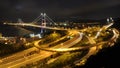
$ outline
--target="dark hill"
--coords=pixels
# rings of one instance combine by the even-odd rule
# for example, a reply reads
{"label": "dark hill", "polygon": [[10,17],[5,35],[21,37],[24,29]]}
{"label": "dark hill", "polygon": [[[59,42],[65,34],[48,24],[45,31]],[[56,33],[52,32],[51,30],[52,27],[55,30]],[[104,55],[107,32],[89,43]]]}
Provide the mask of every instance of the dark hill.
{"label": "dark hill", "polygon": [[85,65],[81,67],[76,67],[79,68],[120,68],[120,62],[119,64],[120,60],[120,54],[119,56],[120,48],[120,44],[119,46],[120,42],[116,43],[115,46],[106,48],[105,48],[98,53],[97,55],[93,56],[90,57]]}

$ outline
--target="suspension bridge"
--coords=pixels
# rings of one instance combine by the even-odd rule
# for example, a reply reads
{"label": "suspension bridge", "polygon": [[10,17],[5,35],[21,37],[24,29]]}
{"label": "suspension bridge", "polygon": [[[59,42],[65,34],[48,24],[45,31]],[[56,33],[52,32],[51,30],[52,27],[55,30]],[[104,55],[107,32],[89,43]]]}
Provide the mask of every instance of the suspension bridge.
{"label": "suspension bridge", "polygon": [[[41,33],[43,33],[43,30],[46,29],[59,30],[69,30],[67,29],[62,28],[58,27],[60,28],[56,27],[51,27],[46,25],[54,25],[56,23],[49,17],[48,17],[46,13],[41,13],[39,16],[30,23],[25,23],[20,19],[18,19],[18,23],[3,23],[9,25],[22,26],[27,26],[34,27],[41,28]],[[40,24],[39,22],[40,20]]]}

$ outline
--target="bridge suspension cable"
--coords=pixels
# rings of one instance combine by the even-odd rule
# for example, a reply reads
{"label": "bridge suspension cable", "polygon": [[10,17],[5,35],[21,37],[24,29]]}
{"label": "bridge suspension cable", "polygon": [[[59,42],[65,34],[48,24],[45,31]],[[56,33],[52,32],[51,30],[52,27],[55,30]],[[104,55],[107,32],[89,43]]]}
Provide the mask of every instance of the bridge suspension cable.
{"label": "bridge suspension cable", "polygon": [[39,21],[45,20],[46,22],[55,23],[49,16],[48,17],[46,13],[42,13],[31,23],[37,23]]}
{"label": "bridge suspension cable", "polygon": [[46,15],[47,18],[49,19],[47,20],[53,23],[55,23],[50,17]]}
{"label": "bridge suspension cable", "polygon": [[42,18],[42,13],[35,19],[34,19],[32,23],[37,23],[41,18],[42,20],[41,16]]}

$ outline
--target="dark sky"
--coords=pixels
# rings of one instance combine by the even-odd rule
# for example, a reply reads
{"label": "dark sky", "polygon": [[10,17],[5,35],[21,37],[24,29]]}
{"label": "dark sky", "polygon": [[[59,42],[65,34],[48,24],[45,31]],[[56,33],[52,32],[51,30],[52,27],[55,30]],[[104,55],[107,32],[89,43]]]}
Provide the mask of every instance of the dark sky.
{"label": "dark sky", "polygon": [[47,13],[48,16],[53,17],[74,17],[78,16],[83,19],[85,18],[86,19],[100,19],[110,17],[108,16],[115,17],[120,17],[120,0],[0,0],[0,20],[17,20],[17,18],[21,18],[26,21],[33,21],[36,17],[40,15],[41,12],[43,12]]}

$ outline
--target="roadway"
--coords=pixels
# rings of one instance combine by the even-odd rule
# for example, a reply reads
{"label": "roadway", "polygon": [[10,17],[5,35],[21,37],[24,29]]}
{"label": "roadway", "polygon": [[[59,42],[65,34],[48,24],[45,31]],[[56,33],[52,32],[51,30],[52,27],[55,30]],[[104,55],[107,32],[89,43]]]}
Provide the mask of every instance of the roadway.
{"label": "roadway", "polygon": [[26,55],[28,54],[26,53],[30,53],[29,52],[38,50],[38,48],[34,47],[27,49],[23,51],[13,54],[10,56],[3,58],[0,59],[1,60],[0,65],[1,67],[1,64],[5,64],[12,61],[12,60],[16,60],[22,58]]}
{"label": "roadway", "polygon": [[[37,46],[36,47],[42,50],[51,51],[60,51],[58,52],[68,51],[67,47],[68,48],[73,46],[82,40],[83,34],[83,33],[76,32],[75,35],[75,37],[67,41],[62,43],[62,44],[63,45],[59,44],[53,47],[49,48],[42,48],[39,46],[39,42],[35,42],[37,43],[33,45]],[[69,49],[70,50],[73,48]]]}
{"label": "roadway", "polygon": [[32,24],[22,23],[3,23],[9,25],[22,26],[29,26],[34,27],[47,29],[58,30],[67,30],[69,29],[60,28],[56,27],[58,28],[54,27],[50,27],[46,26],[48,27],[44,26],[36,25]]}
{"label": "roadway", "polygon": [[46,58],[52,55],[53,54],[55,53],[53,52],[39,51],[41,52],[28,56],[23,57],[25,58],[21,58],[17,60],[11,60],[13,61],[5,64],[0,65],[0,68],[20,68],[21,66],[25,66],[27,64],[33,63],[38,61],[39,60],[45,59]]}
{"label": "roadway", "polygon": [[[68,51],[82,49],[80,50],[85,49],[87,49],[85,48],[89,49],[89,52],[82,58],[81,58],[79,63],[81,66],[81,63],[84,63],[84,61],[80,61],[83,60],[87,59],[89,56],[90,56],[96,53],[97,49],[99,49],[99,46],[102,46],[100,45],[106,42],[102,42],[96,45],[95,41],[94,40],[94,39],[88,37],[86,37],[90,40],[89,41],[93,46],[82,47],[74,48],[69,48],[73,46],[82,40],[83,34],[84,33],[80,33],[76,31],[76,32],[72,34],[76,35],[71,39],[63,43],[61,44],[63,45],[60,44],[50,48],[45,48],[47,49],[39,47],[39,44],[40,40],[35,42],[34,44],[37,48],[41,49],[39,53],[36,53],[32,55],[28,56],[25,56],[23,55],[28,53],[28,52],[27,50],[22,52],[20,52],[11,56],[10,55],[7,59],[5,58],[1,59],[2,62],[0,64],[0,68],[19,68],[20,66],[24,66],[24,65],[36,62],[36,61],[44,59],[56,53],[57,52],[64,51]],[[45,27],[36,25],[28,24],[21,24],[17,23],[13,24],[14,23],[9,23],[9,25],[19,25],[23,26],[21,25],[30,26],[36,27],[50,29],[61,30],[65,30],[67,29],[59,28]],[[118,38],[119,34],[119,32],[117,30],[113,29],[114,36],[113,34],[113,36],[108,42],[114,41]],[[36,49],[35,46],[33,49],[37,50]],[[49,52],[51,51],[57,51],[55,52]],[[109,44],[115,43],[113,42]],[[112,25],[111,23],[110,27]],[[105,27],[108,28],[108,26]],[[90,41],[91,39],[93,40],[91,41]],[[42,51],[45,50],[47,51]],[[58,42],[57,40],[56,42]],[[32,50],[31,48],[30,50]],[[15,57],[17,58],[14,58]]]}
{"label": "roadway", "polygon": [[[89,48],[89,52],[82,58],[81,59],[74,62],[75,65],[79,66],[84,65],[87,60],[90,56],[95,54],[101,49],[102,49],[104,43],[106,43],[110,46],[114,44],[112,43],[116,43],[115,42],[119,36],[119,31],[118,31],[115,29],[112,30],[114,34],[110,39],[110,40],[102,42],[101,42],[98,44],[91,47],[87,47]],[[109,45],[109,43],[110,43],[110,44]]]}
{"label": "roadway", "polygon": [[[47,49],[49,52],[51,50],[53,51],[54,50],[54,51],[59,51],[60,52],[60,51],[71,51],[71,50],[76,50],[76,49],[89,49],[90,48],[90,50],[89,51],[88,54],[82,58],[82,60],[83,58],[87,58],[95,53],[96,53],[95,49],[96,50],[96,48],[98,48],[99,46],[103,45],[105,42],[101,42],[99,44],[95,44],[94,46],[87,46],[88,47],[68,48],[71,47],[71,45],[73,46],[74,44],[73,45],[72,44],[70,44],[70,41],[69,44],[67,46],[66,45],[64,45],[64,43],[63,43],[63,46],[60,45],[60,46],[58,45],[59,47],[57,47],[57,49],[53,49],[53,48],[56,48],[56,46],[55,47],[52,47],[52,49]],[[117,37],[116,37],[116,33],[115,30],[113,30],[114,34],[113,37],[111,39],[113,39],[113,37],[115,37],[114,39],[116,39]],[[82,36],[83,34],[80,34],[79,40],[82,39]],[[39,44],[34,44],[38,46]],[[76,36],[75,38],[78,37]],[[45,50],[44,48],[43,50]],[[66,44],[66,42],[65,43]],[[67,41],[68,42],[68,41]],[[76,44],[76,43],[75,43]]]}
{"label": "roadway", "polygon": [[[3,61],[0,65],[0,67],[3,67],[6,68],[9,67],[9,68],[11,67],[11,68],[16,68],[17,67],[18,68],[19,66],[22,66],[26,64],[33,63],[33,62],[36,62],[37,60],[40,60],[50,56],[54,54],[53,52],[49,52],[48,51],[46,52],[46,51],[42,51],[40,50],[40,53],[37,54],[31,55],[30,56],[24,56],[24,54],[27,54],[28,53],[27,50],[25,52],[20,52],[20,53],[14,55],[11,58],[8,58],[9,61],[6,61],[6,60],[2,60]],[[73,41],[76,40],[79,35],[79,33],[76,35],[75,39],[73,38],[74,39]],[[39,43],[40,42],[40,40],[35,42],[35,45],[38,45],[38,44],[36,44],[36,43]],[[71,33],[67,35],[74,35]],[[28,59],[26,60],[26,58],[32,58],[28,60]],[[16,57],[15,59],[14,57]],[[35,58],[37,58],[36,60]],[[40,58],[40,59],[37,59]],[[32,61],[32,62],[29,62]],[[19,56],[18,55],[19,54]],[[21,54],[23,54],[21,55]],[[45,55],[43,56],[43,55]],[[11,62],[11,61],[13,61]],[[67,36],[66,36],[67,37]],[[71,39],[72,40],[72,39]],[[60,46],[61,47],[61,46]],[[34,48],[35,48],[35,47]],[[31,49],[30,49],[31,50]],[[19,58],[18,58],[19,57]],[[13,58],[14,58],[14,59]]]}

